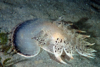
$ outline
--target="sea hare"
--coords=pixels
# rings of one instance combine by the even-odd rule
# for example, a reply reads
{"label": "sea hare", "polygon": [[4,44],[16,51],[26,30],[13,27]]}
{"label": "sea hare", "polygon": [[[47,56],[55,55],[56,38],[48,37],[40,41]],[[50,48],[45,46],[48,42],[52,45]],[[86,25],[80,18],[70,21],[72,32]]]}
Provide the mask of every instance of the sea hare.
{"label": "sea hare", "polygon": [[74,53],[76,52],[81,55],[89,58],[93,58],[95,56],[94,52],[96,52],[95,50],[85,46],[89,45],[88,46],[94,45],[94,43],[92,44],[84,40],[88,37],[90,36],[86,35],[82,35],[81,33],[85,32],[83,31],[82,31],[75,29],[72,28],[73,24],[73,23],[68,22],[64,21],[56,20],[58,21],[52,21],[43,19],[39,19],[39,18],[37,19],[29,20],[22,23],[16,26],[14,30],[13,29],[12,38],[12,43],[15,49],[18,53],[19,54],[25,57],[33,57],[40,53],[40,48],[41,48],[48,52],[52,54],[54,54],[54,55],[61,63],[66,64],[68,64],[63,60],[61,59],[63,58],[61,58],[64,53],[68,58],[73,59]]}

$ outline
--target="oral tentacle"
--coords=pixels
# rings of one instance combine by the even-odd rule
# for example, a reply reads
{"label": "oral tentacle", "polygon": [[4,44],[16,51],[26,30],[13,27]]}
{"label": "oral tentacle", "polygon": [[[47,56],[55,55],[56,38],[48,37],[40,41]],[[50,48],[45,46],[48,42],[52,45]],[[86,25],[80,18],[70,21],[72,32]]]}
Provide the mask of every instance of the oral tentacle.
{"label": "oral tentacle", "polygon": [[94,58],[95,54],[93,53],[97,51],[89,47],[86,46],[90,46],[95,44],[96,43],[90,44],[92,43],[87,42],[83,39],[81,38],[77,38],[77,40],[79,40],[78,44],[76,46],[76,50],[80,55],[90,58]]}
{"label": "oral tentacle", "polygon": [[72,52],[74,48],[73,48],[69,42],[67,42],[67,39],[65,42],[64,51],[69,58],[72,59],[73,59]]}
{"label": "oral tentacle", "polygon": [[55,56],[57,59],[59,61],[64,64],[68,64],[64,61],[63,61],[60,55],[55,54]]}
{"label": "oral tentacle", "polygon": [[68,57],[70,57],[70,59],[74,59],[72,55],[72,52],[70,51],[66,51],[68,50],[64,49],[65,52]]}
{"label": "oral tentacle", "polygon": [[62,60],[61,56],[63,51],[63,49],[59,50],[58,49],[56,46],[53,46],[53,48],[54,54],[58,61],[64,64],[68,64],[66,62]]}

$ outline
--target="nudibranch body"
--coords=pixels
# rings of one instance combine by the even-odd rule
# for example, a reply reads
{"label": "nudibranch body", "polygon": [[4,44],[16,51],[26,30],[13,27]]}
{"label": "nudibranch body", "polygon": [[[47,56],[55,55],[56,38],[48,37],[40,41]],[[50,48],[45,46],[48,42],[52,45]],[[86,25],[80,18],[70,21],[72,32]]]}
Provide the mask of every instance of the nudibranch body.
{"label": "nudibranch body", "polygon": [[33,57],[40,53],[40,48],[41,48],[52,54],[56,55],[55,56],[61,63],[66,64],[67,64],[66,62],[62,60],[61,56],[64,54],[67,56],[69,57],[67,58],[73,59],[73,56],[75,52],[76,52],[81,55],[86,57],[93,58],[95,56],[93,52],[97,52],[95,50],[87,47],[85,46],[90,45],[88,46],[94,45],[94,43],[92,44],[86,41],[85,42],[85,38],[90,37],[87,35],[83,35],[76,32],[80,32],[81,33],[85,31],[82,31],[71,28],[72,27],[72,23],[67,22],[63,21],[52,21],[40,19],[33,19],[35,20],[30,20],[20,24],[14,29],[12,36],[12,41],[15,48],[18,53],[23,56],[28,57]]}

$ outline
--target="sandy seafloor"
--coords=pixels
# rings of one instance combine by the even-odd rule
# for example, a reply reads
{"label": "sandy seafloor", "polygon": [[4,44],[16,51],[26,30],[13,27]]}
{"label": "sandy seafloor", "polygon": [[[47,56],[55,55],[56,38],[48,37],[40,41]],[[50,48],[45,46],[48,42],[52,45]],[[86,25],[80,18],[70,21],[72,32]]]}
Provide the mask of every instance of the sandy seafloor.
{"label": "sandy seafloor", "polygon": [[[27,59],[16,54],[17,55],[11,56],[4,56],[0,51],[0,56],[4,59],[8,57],[11,57],[13,61],[18,63],[14,63],[13,67],[73,67],[100,67],[100,1],[97,2],[97,0],[0,0],[0,27],[2,32],[9,32],[18,24],[24,21],[36,18],[51,19],[56,19],[62,16],[65,21],[78,22],[80,19],[80,22],[75,24],[79,24],[78,26],[82,29],[88,31],[91,36],[90,42],[94,42],[96,43],[94,47],[93,48],[97,50],[96,57],[93,59],[86,58],[81,56],[74,56],[74,59],[69,61],[68,64],[69,62],[72,66],[61,64],[57,62],[50,58],[50,57],[47,52],[43,50],[40,54],[35,57]],[[17,62],[19,58],[21,61]]]}

